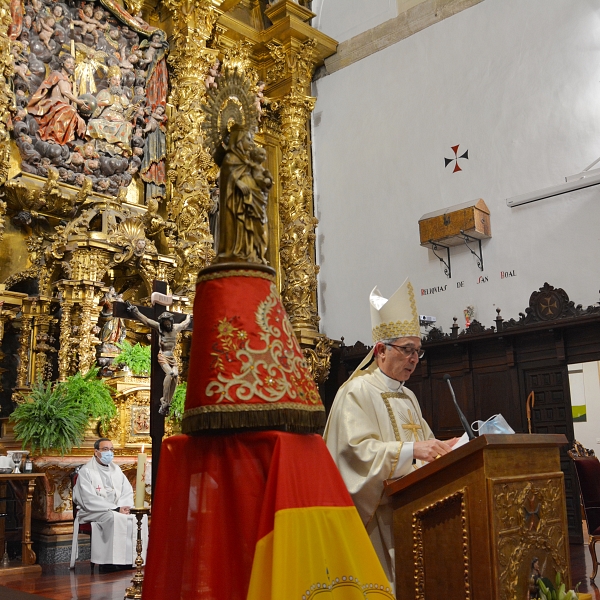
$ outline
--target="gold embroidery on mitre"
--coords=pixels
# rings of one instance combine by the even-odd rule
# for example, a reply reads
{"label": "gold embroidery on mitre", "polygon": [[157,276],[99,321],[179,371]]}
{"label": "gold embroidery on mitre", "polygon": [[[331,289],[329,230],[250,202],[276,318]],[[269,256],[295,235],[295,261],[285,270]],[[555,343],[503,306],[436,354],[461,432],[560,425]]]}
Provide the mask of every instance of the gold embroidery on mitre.
{"label": "gold embroidery on mitre", "polygon": [[420,329],[416,330],[412,321],[398,321],[394,322],[379,325],[373,329],[373,340],[375,343],[381,340],[388,339],[392,339],[402,337],[420,336]]}
{"label": "gold embroidery on mitre", "polygon": [[303,404],[321,404],[320,397],[312,380],[306,362],[303,358],[290,322],[279,300],[275,286],[271,283],[270,292],[266,299],[259,304],[255,314],[255,319],[261,333],[259,347],[251,347],[249,336],[247,331],[236,325],[237,317],[222,319],[217,325],[217,342],[211,354],[212,358],[211,367],[217,376],[206,386],[206,397],[218,395],[217,402],[251,402],[257,399],[271,403],[287,398]]}
{"label": "gold embroidery on mitre", "polygon": [[382,323],[372,328],[372,335],[374,344],[382,340],[403,337],[420,337],[420,323],[412,284],[408,282],[407,289],[409,299],[411,314],[411,320],[405,320],[391,321],[386,323]]}

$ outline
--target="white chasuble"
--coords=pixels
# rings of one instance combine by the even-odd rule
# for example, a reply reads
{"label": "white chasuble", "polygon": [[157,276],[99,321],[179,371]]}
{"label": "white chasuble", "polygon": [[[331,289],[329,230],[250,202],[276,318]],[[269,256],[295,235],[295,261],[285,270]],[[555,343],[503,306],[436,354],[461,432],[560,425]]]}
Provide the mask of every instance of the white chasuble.
{"label": "white chasuble", "polygon": [[[91,523],[92,530],[91,543],[91,562],[99,564],[132,565],[136,557],[137,522],[134,515],[121,514],[114,509],[121,507],[134,507],[133,488],[117,464],[112,463],[108,466],[101,465],[93,458],[81,468],[73,493],[73,500],[79,508],[75,524],[74,541],[76,546],[76,534],[79,523]],[[145,516],[142,525],[142,557],[145,558],[147,543],[147,520]],[[76,550],[73,551],[70,566],[74,565]]]}
{"label": "white chasuble", "polygon": [[413,442],[434,439],[433,433],[423,418],[419,404],[414,394],[399,382],[387,377],[377,368],[371,372],[350,379],[339,390],[333,403],[325,429],[324,439],[351,495],[387,576],[391,583],[395,584],[395,568],[392,507],[388,496],[384,494],[383,484],[386,479],[402,477],[422,465],[422,461],[413,461]]}

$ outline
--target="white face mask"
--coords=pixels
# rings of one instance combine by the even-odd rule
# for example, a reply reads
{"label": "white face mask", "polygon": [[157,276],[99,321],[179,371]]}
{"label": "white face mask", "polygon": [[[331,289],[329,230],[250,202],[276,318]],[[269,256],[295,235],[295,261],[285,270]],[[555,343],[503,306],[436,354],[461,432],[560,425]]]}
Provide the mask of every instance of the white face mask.
{"label": "white face mask", "polygon": [[110,450],[105,450],[107,451],[101,451],[100,454],[101,458],[100,459],[101,463],[107,466],[111,463],[114,457],[114,452]]}
{"label": "white face mask", "polygon": [[500,414],[491,416],[486,422],[480,420],[473,422],[471,426],[474,431],[478,432],[479,435],[486,434],[514,434],[515,432],[506,421],[504,417]]}

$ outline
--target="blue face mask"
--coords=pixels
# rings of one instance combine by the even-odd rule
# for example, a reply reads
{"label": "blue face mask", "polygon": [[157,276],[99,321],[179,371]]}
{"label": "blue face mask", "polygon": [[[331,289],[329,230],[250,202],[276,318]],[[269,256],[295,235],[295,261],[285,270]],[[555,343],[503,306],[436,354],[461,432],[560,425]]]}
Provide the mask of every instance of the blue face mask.
{"label": "blue face mask", "polygon": [[114,457],[114,452],[109,450],[105,451],[103,451],[99,454],[101,454],[101,463],[107,466],[111,463]]}

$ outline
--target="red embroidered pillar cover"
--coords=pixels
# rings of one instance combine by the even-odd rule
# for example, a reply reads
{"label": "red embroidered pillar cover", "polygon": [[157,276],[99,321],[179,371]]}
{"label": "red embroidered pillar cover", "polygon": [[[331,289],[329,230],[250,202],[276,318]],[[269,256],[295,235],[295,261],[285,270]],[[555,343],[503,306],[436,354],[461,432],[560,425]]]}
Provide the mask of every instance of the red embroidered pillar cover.
{"label": "red embroidered pillar cover", "polygon": [[143,600],[185,600],[348,600],[370,598],[393,599],[392,591],[358,514],[321,436],[313,434],[324,425],[324,408],[270,274],[260,270],[221,268],[207,268],[199,279],[194,307],[194,326],[183,429],[186,434],[166,439],[162,445],[158,479],[155,492],[143,593]]}
{"label": "red embroidered pillar cover", "polygon": [[314,432],[325,425],[325,410],[275,286],[274,277],[266,272],[248,269],[223,269],[200,276],[194,306],[194,327],[188,381],[186,404],[182,427],[184,433],[264,427],[279,427],[298,432]]}

